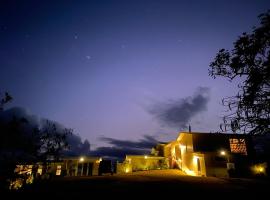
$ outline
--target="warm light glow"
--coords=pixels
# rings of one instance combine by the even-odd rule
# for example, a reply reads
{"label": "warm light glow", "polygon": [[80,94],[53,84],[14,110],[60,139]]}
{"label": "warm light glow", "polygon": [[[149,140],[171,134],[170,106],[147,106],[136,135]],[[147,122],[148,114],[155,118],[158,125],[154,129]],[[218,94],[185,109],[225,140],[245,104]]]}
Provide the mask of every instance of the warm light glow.
{"label": "warm light glow", "polygon": [[221,152],[220,150],[220,155],[225,156],[226,154],[226,153],[223,149]]}
{"label": "warm light glow", "polygon": [[193,164],[196,165],[197,165],[197,159],[200,157],[197,156],[193,156]]}
{"label": "warm light glow", "polygon": [[265,174],[265,169],[266,165],[264,164],[260,164],[253,166],[253,170],[255,174]]}
{"label": "warm light glow", "polygon": [[247,155],[247,150],[246,146],[245,139],[243,139],[231,138],[230,140],[229,138],[231,152],[234,153],[239,153],[245,155]]}
{"label": "warm light glow", "polygon": [[57,167],[56,174],[57,176],[61,175],[61,165],[58,165]]}
{"label": "warm light glow", "polygon": [[129,169],[127,167],[125,170],[125,173],[128,173],[129,171]]}
{"label": "warm light glow", "polygon": [[84,158],[82,157],[78,160],[81,162],[85,161],[84,160]]}
{"label": "warm light glow", "polygon": [[192,176],[196,176],[196,173],[194,171],[187,169],[182,170],[188,175]]}
{"label": "warm light glow", "polygon": [[149,157],[145,155],[144,158],[147,159]]}
{"label": "warm light glow", "polygon": [[175,148],[172,148],[171,152],[172,156],[175,156]]}
{"label": "warm light glow", "polygon": [[37,174],[38,173],[40,175],[42,175],[42,168],[38,168]]}

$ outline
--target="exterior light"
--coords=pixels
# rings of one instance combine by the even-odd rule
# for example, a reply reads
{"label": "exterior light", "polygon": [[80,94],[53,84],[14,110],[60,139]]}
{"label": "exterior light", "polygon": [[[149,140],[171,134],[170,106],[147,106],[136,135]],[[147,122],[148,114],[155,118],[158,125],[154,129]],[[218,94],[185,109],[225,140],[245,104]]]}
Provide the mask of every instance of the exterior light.
{"label": "exterior light", "polygon": [[259,164],[255,165],[252,167],[255,174],[265,174],[265,172],[266,164],[264,163]]}
{"label": "exterior light", "polygon": [[262,168],[261,166],[258,170],[259,172],[263,172],[264,170],[263,166]]}
{"label": "exterior light", "polygon": [[220,150],[220,155],[225,156],[226,154],[226,153],[223,149],[221,152]]}
{"label": "exterior light", "polygon": [[184,172],[188,175],[192,176],[196,176],[196,173],[194,171],[187,169],[183,169]]}
{"label": "exterior light", "polygon": [[147,159],[149,157],[145,155],[144,158]]}
{"label": "exterior light", "polygon": [[79,161],[82,162],[84,161],[84,158],[82,157],[80,157]]}

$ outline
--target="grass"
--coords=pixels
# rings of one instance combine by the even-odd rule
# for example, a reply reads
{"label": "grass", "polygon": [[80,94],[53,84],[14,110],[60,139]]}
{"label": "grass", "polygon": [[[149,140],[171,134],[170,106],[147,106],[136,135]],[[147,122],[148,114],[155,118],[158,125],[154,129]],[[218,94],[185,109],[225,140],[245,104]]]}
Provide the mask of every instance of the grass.
{"label": "grass", "polygon": [[130,198],[149,196],[154,197],[165,197],[169,195],[190,196],[198,195],[212,197],[222,197],[235,195],[251,197],[253,195],[259,196],[268,193],[269,183],[267,180],[246,179],[232,178],[200,177],[194,177],[185,175],[179,170],[154,170],[152,171],[147,171],[135,172],[130,174],[97,176],[87,177],[64,177],[58,178],[48,181],[39,182],[28,187],[23,191],[15,193],[21,195],[34,196],[39,195],[46,196],[73,197],[95,196],[104,197],[106,196],[123,198],[132,197]]}

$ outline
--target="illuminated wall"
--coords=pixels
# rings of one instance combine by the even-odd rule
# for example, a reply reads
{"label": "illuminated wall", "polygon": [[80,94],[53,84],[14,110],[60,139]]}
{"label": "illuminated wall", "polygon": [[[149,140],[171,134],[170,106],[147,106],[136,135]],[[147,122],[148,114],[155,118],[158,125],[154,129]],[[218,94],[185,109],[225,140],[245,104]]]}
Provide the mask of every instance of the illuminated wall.
{"label": "illuminated wall", "polygon": [[149,170],[159,169],[163,169],[168,168],[168,165],[166,159],[163,157],[145,155],[127,155],[126,157],[126,161],[129,161],[132,167],[132,171]]}
{"label": "illuminated wall", "polygon": [[117,174],[122,174],[131,173],[132,171],[132,166],[129,160],[126,160],[122,163],[117,163]]}

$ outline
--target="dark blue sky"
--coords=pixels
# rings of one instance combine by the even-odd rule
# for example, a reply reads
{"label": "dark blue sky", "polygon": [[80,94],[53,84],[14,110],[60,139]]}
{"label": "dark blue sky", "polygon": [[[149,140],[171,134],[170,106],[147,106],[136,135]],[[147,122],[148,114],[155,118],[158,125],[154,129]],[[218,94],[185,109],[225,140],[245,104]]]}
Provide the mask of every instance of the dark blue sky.
{"label": "dark blue sky", "polygon": [[175,139],[178,130],[186,130],[186,125],[191,123],[193,131],[219,131],[220,118],[224,109],[220,104],[222,97],[234,94],[236,89],[233,85],[224,80],[213,80],[208,75],[208,66],[220,48],[231,48],[233,43],[242,32],[250,31],[253,26],[258,24],[257,16],[270,8],[270,1],[257,0],[229,1],[214,0],[210,1],[170,1],[166,0],[162,1],[155,0],[151,1],[101,1],[16,1],[9,0],[0,2],[0,92],[9,91],[15,99],[11,105],[27,108],[33,114],[54,120],[72,129],[84,138],[88,138],[93,147],[104,145],[98,138],[105,137],[127,140],[138,140],[145,135],[150,135],[160,140]]}

